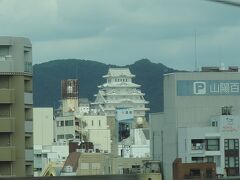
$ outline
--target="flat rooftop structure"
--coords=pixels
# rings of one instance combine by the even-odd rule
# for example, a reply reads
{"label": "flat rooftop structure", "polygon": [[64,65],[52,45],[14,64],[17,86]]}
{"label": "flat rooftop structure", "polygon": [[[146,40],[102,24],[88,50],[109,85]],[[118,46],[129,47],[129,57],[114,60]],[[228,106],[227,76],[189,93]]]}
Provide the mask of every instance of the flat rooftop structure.
{"label": "flat rooftop structure", "polygon": [[238,72],[238,66],[229,66],[228,69],[225,69],[225,67],[202,67],[201,70],[203,72]]}

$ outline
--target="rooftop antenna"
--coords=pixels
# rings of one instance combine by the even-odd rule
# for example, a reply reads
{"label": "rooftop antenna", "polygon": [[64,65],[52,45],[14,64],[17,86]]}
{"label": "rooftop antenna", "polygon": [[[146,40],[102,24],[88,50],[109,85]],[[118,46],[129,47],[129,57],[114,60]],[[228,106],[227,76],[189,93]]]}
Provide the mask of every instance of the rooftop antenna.
{"label": "rooftop antenna", "polygon": [[225,65],[222,60],[222,55],[221,51],[222,53],[221,49],[222,50],[220,46],[218,50],[218,54],[219,58],[218,56],[219,60],[220,70],[225,70]]}
{"label": "rooftop antenna", "polygon": [[195,71],[198,71],[198,67],[197,56],[197,38],[196,29],[195,31],[195,39],[194,50],[195,64]]}

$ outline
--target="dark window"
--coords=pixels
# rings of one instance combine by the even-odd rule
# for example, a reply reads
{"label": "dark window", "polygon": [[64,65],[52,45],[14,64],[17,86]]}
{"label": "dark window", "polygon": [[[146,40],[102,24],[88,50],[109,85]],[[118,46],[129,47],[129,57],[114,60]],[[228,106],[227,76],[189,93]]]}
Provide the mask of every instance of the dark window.
{"label": "dark window", "polygon": [[196,176],[194,177],[199,176],[200,176],[200,169],[190,169],[190,176]]}
{"label": "dark window", "polygon": [[11,109],[10,111],[10,105],[8,104],[0,104],[0,117],[10,117],[11,112],[10,114]]}
{"label": "dark window", "polygon": [[204,146],[204,140],[202,139],[192,139],[191,142],[192,150],[203,150]]}
{"label": "dark window", "polygon": [[71,134],[65,134],[65,138],[68,139],[72,139],[73,137],[73,135]]}
{"label": "dark window", "polygon": [[207,139],[206,142],[207,140],[206,150],[209,151],[218,151],[219,149],[219,139]]}
{"label": "dark window", "polygon": [[73,126],[73,120],[66,120],[65,122],[65,126]]}
{"label": "dark window", "polygon": [[232,106],[226,106],[222,107],[222,115],[231,115],[232,113]]}

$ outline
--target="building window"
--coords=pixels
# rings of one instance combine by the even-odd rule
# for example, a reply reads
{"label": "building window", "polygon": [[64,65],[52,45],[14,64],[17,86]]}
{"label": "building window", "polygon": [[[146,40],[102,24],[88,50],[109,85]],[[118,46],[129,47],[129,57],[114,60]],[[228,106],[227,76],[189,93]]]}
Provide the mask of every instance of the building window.
{"label": "building window", "polygon": [[208,151],[219,151],[219,139],[207,139],[206,142],[207,140],[206,149]]}
{"label": "building window", "polygon": [[226,168],[231,167],[229,168],[234,167],[239,167],[239,157],[233,156],[226,156],[225,159],[225,166]]}
{"label": "building window", "polygon": [[94,126],[94,121],[92,119],[92,126]]}
{"label": "building window", "polygon": [[65,134],[65,138],[68,139],[72,139],[74,136],[71,134]]}
{"label": "building window", "polygon": [[224,142],[224,146],[225,150],[238,150],[239,148],[239,140],[237,139],[225,139]]}
{"label": "building window", "polygon": [[66,120],[65,122],[65,126],[73,126],[73,120]]}
{"label": "building window", "polygon": [[101,125],[101,121],[99,119],[99,128]]}
{"label": "building window", "polygon": [[1,76],[0,79],[0,89],[8,89],[9,87],[9,78],[10,80],[9,76]]}
{"label": "building window", "polygon": [[213,127],[217,127],[218,126],[218,122],[216,121],[212,121],[212,125]]}
{"label": "building window", "polygon": [[64,121],[57,121],[57,127],[61,127],[64,126]]}
{"label": "building window", "polygon": [[57,140],[62,139],[64,139],[64,135],[57,135]]}
{"label": "building window", "polygon": [[10,113],[11,115],[10,110],[10,105],[8,104],[0,104],[0,117],[10,117]]}
{"label": "building window", "polygon": [[192,139],[191,142],[192,148],[191,146],[192,150],[203,150],[204,148],[204,140],[202,139]]}
{"label": "building window", "polygon": [[200,177],[200,169],[190,169],[190,176],[196,177]]}
{"label": "building window", "polygon": [[222,115],[231,115],[232,113],[232,106],[226,106],[222,107]]}

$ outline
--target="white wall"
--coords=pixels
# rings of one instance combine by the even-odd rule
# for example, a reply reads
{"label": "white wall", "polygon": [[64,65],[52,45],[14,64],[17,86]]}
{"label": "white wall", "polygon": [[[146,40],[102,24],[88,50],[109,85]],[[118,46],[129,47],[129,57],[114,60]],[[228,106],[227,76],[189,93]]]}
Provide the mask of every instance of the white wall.
{"label": "white wall", "polygon": [[34,145],[51,145],[53,141],[54,137],[53,136],[53,108],[33,108],[33,131]]}
{"label": "white wall", "polygon": [[111,138],[109,126],[107,124],[107,118],[106,116],[92,115],[94,116],[87,115],[86,116],[82,116],[82,121],[86,122],[86,126],[85,129],[88,133],[89,141],[90,141],[97,145],[101,145],[101,147],[103,151],[106,150],[109,152],[111,152]]}

